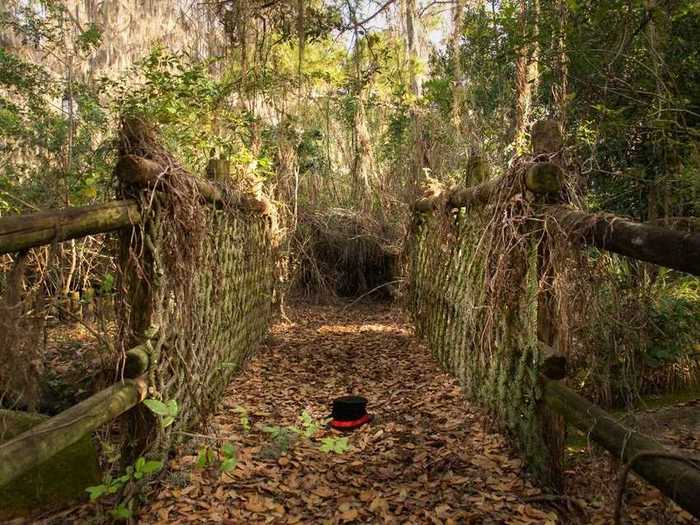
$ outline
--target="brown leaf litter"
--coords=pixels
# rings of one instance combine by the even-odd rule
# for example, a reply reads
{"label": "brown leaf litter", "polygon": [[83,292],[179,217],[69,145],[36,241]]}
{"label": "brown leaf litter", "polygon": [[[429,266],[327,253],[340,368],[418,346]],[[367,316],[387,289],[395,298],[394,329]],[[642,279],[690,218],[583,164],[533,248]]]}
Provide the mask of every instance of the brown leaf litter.
{"label": "brown leaf litter", "polygon": [[[443,372],[395,309],[378,305],[351,307],[294,305],[291,323],[276,323],[268,340],[231,384],[219,413],[206,430],[178,450],[165,477],[157,483],[137,518],[139,523],[305,524],[386,523],[417,524],[611,524],[617,466],[607,454],[592,450],[570,452],[566,496],[547,494],[530,481],[521,460],[484,411],[466,401],[456,381]],[[374,421],[351,433],[342,434],[324,427],[308,440],[294,434],[282,447],[262,428],[300,425],[299,417],[305,410],[318,421],[329,416],[331,399],[350,393],[367,396]],[[630,479],[624,515],[629,523],[657,524],[696,523],[649,484]],[[216,467],[198,468],[196,455],[202,446],[228,442],[236,447],[238,463],[234,470],[222,474]],[[340,454],[320,452],[322,439],[347,436],[350,450]],[[82,506],[81,523],[93,507]]]}

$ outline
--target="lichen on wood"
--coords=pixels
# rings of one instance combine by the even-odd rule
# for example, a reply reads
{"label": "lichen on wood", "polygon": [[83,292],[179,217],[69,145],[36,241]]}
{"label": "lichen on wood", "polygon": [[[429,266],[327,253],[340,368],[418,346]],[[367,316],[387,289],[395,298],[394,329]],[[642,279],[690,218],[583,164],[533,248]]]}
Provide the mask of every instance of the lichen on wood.
{"label": "lichen on wood", "polygon": [[[0,488],[0,520],[23,517],[39,510],[44,511],[60,507],[85,497],[85,487],[97,484],[101,478],[96,447],[91,435],[87,434],[70,446],[32,470]],[[46,421],[49,417],[41,414],[4,410],[0,410],[0,444]]]}
{"label": "lichen on wood", "polygon": [[[124,236],[121,263],[126,287],[131,293],[121,317],[121,333],[134,344],[149,340],[149,368],[150,396],[165,401],[176,400],[179,412],[173,424],[166,427],[143,424],[145,412],[133,416],[134,432],[140,436],[134,448],[144,447],[166,452],[182,437],[181,432],[202,423],[215,408],[231,379],[265,335],[271,318],[279,233],[275,207],[263,194],[230,185],[233,181],[209,181],[189,174],[158,144],[158,140],[144,125],[128,123],[124,132],[123,158],[144,158],[140,164],[161,166],[147,173],[163,173],[157,181],[131,177],[122,178],[122,190],[139,201],[144,222],[135,235]],[[147,333],[152,326],[158,326],[157,334]]]}
{"label": "lichen on wood", "polygon": [[[556,374],[563,371],[549,369],[549,365],[563,363],[543,353],[542,337],[548,345],[566,349],[569,336],[566,320],[571,318],[568,301],[558,300],[568,292],[569,281],[561,270],[572,258],[557,226],[531,220],[540,204],[528,196],[527,172],[535,163],[540,164],[559,181],[561,169],[527,155],[517,160],[509,171],[499,178],[468,188],[454,189],[444,201],[457,210],[452,213],[418,213],[408,248],[410,278],[408,308],[415,322],[417,334],[423,338],[446,369],[460,379],[467,395],[489,409],[498,423],[511,435],[525,457],[528,466],[540,481],[556,490],[561,485],[562,429],[539,402],[541,395],[539,376],[544,372]],[[556,333],[543,330],[545,316],[558,325]],[[545,296],[550,308],[544,311],[542,301]]]}

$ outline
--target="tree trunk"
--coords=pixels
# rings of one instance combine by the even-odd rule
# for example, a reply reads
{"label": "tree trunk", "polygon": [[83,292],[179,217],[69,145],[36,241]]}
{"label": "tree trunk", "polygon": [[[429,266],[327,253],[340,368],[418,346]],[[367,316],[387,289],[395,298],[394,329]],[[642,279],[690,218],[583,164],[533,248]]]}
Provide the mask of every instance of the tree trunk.
{"label": "tree trunk", "polygon": [[520,0],[520,36],[522,40],[516,63],[516,96],[515,119],[514,142],[516,153],[524,153],[527,147],[526,133],[530,117],[533,95],[536,90],[539,76],[538,65],[539,47],[537,41],[539,29],[538,21],[539,11],[539,0],[532,0],[533,18],[532,22],[533,32],[529,31],[529,10],[527,0]]}
{"label": "tree trunk", "polygon": [[558,80],[558,85],[554,87],[554,98],[557,111],[557,118],[562,130],[566,130],[566,125],[568,105],[568,57],[566,45],[567,6],[565,0],[558,0],[557,4],[558,12],[558,19],[557,56]]}
{"label": "tree trunk", "polygon": [[416,0],[403,0],[402,5],[404,18],[405,32],[405,37],[409,62],[410,87],[412,92],[416,97],[420,97],[422,89],[422,80],[415,70],[415,66],[419,59],[418,52],[418,41],[416,17]]}
{"label": "tree trunk", "polygon": [[515,115],[514,144],[517,153],[524,152],[527,144],[526,135],[527,122],[529,117],[530,103],[531,94],[528,79],[528,47],[524,40],[526,37],[526,27],[527,7],[526,0],[520,0],[520,25],[522,42],[518,51],[518,55],[516,60],[515,81],[516,100],[515,109]]}
{"label": "tree trunk", "polygon": [[464,124],[462,114],[462,107],[464,99],[463,74],[461,65],[460,46],[460,42],[462,19],[464,7],[464,0],[455,0],[452,12],[452,31],[450,38],[449,48],[452,55],[453,77],[454,84],[453,93],[453,98],[451,112],[451,117],[452,123],[456,130],[462,135]]}

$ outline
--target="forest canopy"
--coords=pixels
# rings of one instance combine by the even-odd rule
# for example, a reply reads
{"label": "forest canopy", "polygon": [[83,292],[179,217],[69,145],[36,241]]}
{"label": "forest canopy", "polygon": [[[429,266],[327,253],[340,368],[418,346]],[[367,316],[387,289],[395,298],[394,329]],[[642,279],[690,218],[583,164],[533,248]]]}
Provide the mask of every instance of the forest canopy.
{"label": "forest canopy", "polygon": [[[409,224],[409,204],[430,184],[476,183],[507,170],[515,157],[528,150],[530,124],[545,117],[558,122],[565,136],[564,156],[585,208],[677,228],[696,229],[699,211],[700,7],[693,0],[599,0],[419,1],[255,0],[118,2],[120,1],[8,1],[0,12],[0,209],[7,214],[102,202],[115,196],[113,169],[118,156],[120,123],[135,116],[154,123],[165,145],[189,171],[204,174],[212,158],[230,160],[234,179],[272,196],[286,211],[289,288],[308,296],[363,294],[376,288],[392,297],[401,278],[400,255]],[[685,384],[695,379],[700,290],[696,279],[594,251],[588,254],[601,285],[594,317],[608,328],[579,336],[599,350],[595,357],[580,354],[581,385],[607,404],[627,401],[666,382]],[[619,384],[612,370],[618,367],[632,374]],[[673,369],[671,375],[642,372]],[[479,161],[489,170],[470,169]],[[62,282],[66,293],[75,284]]]}

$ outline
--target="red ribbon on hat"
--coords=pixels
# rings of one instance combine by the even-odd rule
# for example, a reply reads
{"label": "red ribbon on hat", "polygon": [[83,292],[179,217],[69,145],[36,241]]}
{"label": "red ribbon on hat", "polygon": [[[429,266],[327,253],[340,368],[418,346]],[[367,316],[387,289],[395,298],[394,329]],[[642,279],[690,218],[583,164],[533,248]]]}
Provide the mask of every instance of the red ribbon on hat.
{"label": "red ribbon on hat", "polygon": [[370,418],[368,414],[364,414],[361,418],[353,420],[348,421],[344,421],[332,420],[330,424],[332,428],[352,428],[369,422]]}

